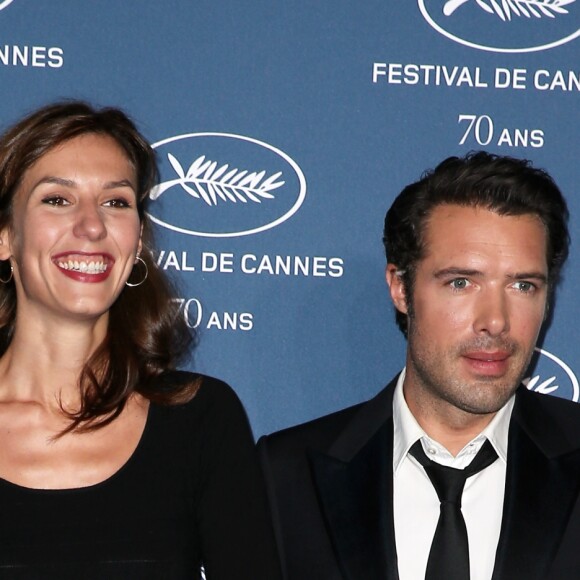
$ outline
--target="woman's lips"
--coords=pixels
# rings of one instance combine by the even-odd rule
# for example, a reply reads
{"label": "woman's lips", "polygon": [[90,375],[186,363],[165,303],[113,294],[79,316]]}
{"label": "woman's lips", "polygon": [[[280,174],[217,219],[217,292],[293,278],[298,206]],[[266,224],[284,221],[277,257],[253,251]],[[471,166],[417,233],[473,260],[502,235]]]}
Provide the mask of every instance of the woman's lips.
{"label": "woman's lips", "polygon": [[64,275],[74,280],[82,282],[100,282],[108,278],[115,260],[110,254],[104,253],[66,252],[53,256],[52,261]]}

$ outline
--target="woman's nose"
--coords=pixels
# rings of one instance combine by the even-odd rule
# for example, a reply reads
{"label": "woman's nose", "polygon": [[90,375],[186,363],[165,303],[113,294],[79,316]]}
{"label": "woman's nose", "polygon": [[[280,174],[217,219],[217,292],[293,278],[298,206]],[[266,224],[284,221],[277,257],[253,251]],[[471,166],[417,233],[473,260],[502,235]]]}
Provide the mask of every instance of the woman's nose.
{"label": "woman's nose", "polygon": [[73,233],[78,237],[85,237],[95,241],[103,238],[106,236],[106,228],[104,220],[99,207],[92,204],[85,203],[79,205],[77,212]]}

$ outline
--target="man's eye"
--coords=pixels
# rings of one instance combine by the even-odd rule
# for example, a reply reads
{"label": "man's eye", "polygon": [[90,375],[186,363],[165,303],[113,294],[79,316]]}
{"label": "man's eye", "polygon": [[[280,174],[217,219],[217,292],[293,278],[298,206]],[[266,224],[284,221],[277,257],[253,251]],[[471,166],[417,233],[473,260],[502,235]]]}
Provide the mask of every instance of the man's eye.
{"label": "man's eye", "polygon": [[533,283],[525,281],[519,281],[514,284],[514,287],[518,290],[523,293],[532,293],[536,288],[536,287]]}
{"label": "man's eye", "polygon": [[58,196],[54,195],[56,196],[51,196],[45,197],[42,201],[42,203],[54,206],[62,206],[69,205],[69,203],[64,197]]}
{"label": "man's eye", "polygon": [[467,288],[469,285],[469,281],[465,278],[458,278],[451,280],[449,283],[452,289],[457,290],[461,290]]}

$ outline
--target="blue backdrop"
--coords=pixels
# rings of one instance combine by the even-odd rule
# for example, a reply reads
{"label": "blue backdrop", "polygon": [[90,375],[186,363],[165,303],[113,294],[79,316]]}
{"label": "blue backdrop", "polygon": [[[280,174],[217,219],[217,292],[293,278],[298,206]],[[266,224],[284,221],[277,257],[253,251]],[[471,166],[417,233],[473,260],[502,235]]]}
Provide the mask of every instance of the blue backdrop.
{"label": "blue backdrop", "polygon": [[572,217],[572,253],[553,319],[530,377],[529,387],[578,401],[578,302],[574,294],[580,283],[578,240],[580,213],[578,178],[580,0],[409,0],[405,2],[326,0],[311,1],[163,0],[80,2],[76,0],[6,0],[0,3],[0,76],[2,89],[0,121],[4,127],[35,107],[63,97],[85,98],[96,104],[121,106],[133,117],[158,151],[163,178],[150,207],[158,238],[159,265],[178,280],[184,315],[201,336],[189,367],[230,381],[246,405],[256,436],[327,413],[375,394],[403,364],[405,344],[395,324],[385,285],[381,230],[385,211],[402,187],[449,155],[480,149],[528,158],[552,174],[569,200]]}

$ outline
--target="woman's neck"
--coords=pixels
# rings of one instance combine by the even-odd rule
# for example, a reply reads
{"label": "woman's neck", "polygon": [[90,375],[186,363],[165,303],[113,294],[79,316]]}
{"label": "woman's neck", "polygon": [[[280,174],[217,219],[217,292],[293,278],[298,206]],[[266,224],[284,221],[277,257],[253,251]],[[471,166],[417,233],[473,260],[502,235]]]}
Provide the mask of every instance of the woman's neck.
{"label": "woman's neck", "polygon": [[13,337],[10,345],[0,360],[0,400],[33,401],[51,407],[77,408],[79,399],[78,378],[84,365],[105,338],[108,321],[105,316],[93,321],[70,321],[54,320],[44,317],[41,319],[21,321],[17,320]]}

